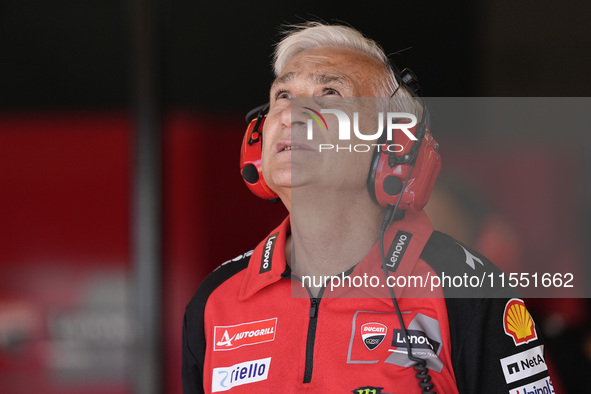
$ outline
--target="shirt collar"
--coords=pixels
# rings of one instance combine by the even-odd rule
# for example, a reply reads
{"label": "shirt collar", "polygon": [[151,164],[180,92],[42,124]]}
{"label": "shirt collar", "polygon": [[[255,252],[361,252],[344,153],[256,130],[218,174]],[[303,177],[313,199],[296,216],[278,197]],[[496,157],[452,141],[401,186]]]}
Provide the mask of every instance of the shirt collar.
{"label": "shirt collar", "polygon": [[[433,226],[423,211],[416,211],[409,209],[403,219],[392,224],[387,230],[384,237],[384,251],[387,264],[393,266],[388,271],[388,275],[392,277],[413,275],[417,269],[416,265],[425,246],[433,232]],[[366,276],[370,277],[374,276],[379,278],[379,287],[365,286],[356,287],[354,292],[347,292],[347,297],[360,298],[379,298],[388,304],[392,303],[389,290],[386,286],[380,286],[386,283],[385,275],[382,265],[378,241],[360,263],[356,265],[350,275],[360,277]],[[395,295],[398,299],[404,296],[404,288],[395,288]]]}
{"label": "shirt collar", "polygon": [[[266,237],[253,251],[240,292],[239,298],[243,300],[250,297],[265,287],[280,280],[283,274],[289,270],[285,256],[285,247],[286,237],[291,233],[289,216]],[[392,224],[385,233],[384,242],[386,257],[390,262],[392,257],[387,254],[393,254],[402,237],[407,236],[407,241],[403,242],[404,252],[396,254],[396,272],[390,271],[389,276],[407,275],[411,274],[427,242],[433,231],[433,227],[423,211],[418,212],[411,210],[407,210],[405,218]],[[371,275],[384,279],[384,272],[382,268],[378,242],[363,259],[352,270],[348,270],[349,275],[356,276]],[[385,302],[392,303],[387,288],[382,291],[367,287],[359,287],[359,297],[383,298]],[[403,296],[402,292],[397,291],[396,297]]]}
{"label": "shirt collar", "polygon": [[287,270],[287,265],[285,255],[285,244],[287,235],[290,233],[290,219],[289,216],[275,229],[256,247],[251,255],[245,278],[242,284],[239,298],[243,300],[248,298],[263,288],[281,279],[281,275]]}

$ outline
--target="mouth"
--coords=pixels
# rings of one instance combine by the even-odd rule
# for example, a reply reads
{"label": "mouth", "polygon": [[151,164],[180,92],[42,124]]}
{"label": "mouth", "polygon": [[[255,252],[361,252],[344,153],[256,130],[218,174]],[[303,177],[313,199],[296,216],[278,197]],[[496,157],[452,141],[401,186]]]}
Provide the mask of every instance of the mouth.
{"label": "mouth", "polygon": [[296,150],[309,150],[310,148],[306,145],[302,144],[298,144],[280,143],[277,147],[277,152],[291,151]]}

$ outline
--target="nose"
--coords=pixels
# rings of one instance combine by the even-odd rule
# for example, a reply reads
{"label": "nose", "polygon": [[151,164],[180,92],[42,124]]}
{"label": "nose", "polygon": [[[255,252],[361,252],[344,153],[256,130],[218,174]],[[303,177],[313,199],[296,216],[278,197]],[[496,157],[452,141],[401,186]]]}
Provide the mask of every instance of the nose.
{"label": "nose", "polygon": [[280,116],[282,127],[291,127],[292,107],[292,100],[289,100],[287,104],[281,109]]}

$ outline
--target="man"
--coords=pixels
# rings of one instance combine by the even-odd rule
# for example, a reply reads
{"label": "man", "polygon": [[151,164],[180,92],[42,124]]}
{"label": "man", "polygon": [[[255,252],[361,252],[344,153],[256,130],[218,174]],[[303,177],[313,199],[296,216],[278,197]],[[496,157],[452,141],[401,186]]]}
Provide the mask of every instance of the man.
{"label": "man", "polygon": [[[517,392],[552,389],[536,327],[521,300],[509,297],[487,283],[475,297],[436,285],[445,275],[497,278],[500,272],[480,254],[435,231],[422,211],[439,168],[437,146],[425,126],[427,116],[417,97],[419,90],[411,74],[397,75],[378,45],[352,28],[309,23],[289,31],[275,49],[275,78],[270,91],[268,112],[262,111],[247,132],[242,156],[248,156],[256,146],[263,157],[243,160],[243,176],[253,191],[264,198],[279,197],[291,215],[251,252],[222,265],[205,280],[186,309],[183,346],[183,385],[185,393],[230,391],[235,392],[385,393],[432,392],[450,393]],[[402,285],[409,278],[431,278],[431,287]],[[376,124],[367,113],[385,118],[374,133]],[[348,119],[354,132],[340,124]],[[358,282],[365,277],[374,282]]]}

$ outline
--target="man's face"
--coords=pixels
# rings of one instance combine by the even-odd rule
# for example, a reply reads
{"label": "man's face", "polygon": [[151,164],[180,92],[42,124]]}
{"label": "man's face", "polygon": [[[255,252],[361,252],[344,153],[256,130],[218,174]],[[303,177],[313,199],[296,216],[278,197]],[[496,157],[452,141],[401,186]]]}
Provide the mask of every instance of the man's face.
{"label": "man's face", "polygon": [[[328,114],[323,116],[328,124],[328,131],[315,130],[313,140],[307,140],[307,120],[311,118],[303,113],[302,107],[314,108],[318,111],[322,108],[340,108],[345,100],[339,99],[350,97],[375,97],[380,82],[385,76],[385,66],[376,59],[361,52],[345,48],[333,47],[326,47],[307,50],[297,55],[288,63],[274,82],[270,91],[270,109],[264,125],[263,137],[262,165],[264,178],[270,187],[281,195],[280,190],[289,190],[300,186],[313,185],[345,192],[350,191],[354,192],[365,191],[372,150],[364,153],[330,150],[319,151],[319,144],[346,145],[369,142],[357,140],[353,135],[351,141],[338,141],[338,125],[336,116]],[[297,97],[298,109],[293,102]]]}

